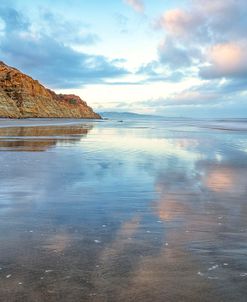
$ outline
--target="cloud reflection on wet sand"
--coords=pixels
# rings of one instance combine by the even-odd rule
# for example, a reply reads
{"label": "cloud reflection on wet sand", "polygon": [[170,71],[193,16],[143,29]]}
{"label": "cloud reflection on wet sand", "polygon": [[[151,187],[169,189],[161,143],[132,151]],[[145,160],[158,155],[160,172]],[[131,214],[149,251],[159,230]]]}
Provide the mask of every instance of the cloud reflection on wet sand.
{"label": "cloud reflection on wet sand", "polygon": [[4,168],[0,173],[0,238],[1,242],[0,251],[0,298],[9,301],[186,301],[244,301],[247,294],[245,283],[247,268],[246,254],[247,208],[246,199],[247,159],[246,152],[237,146],[247,141],[246,136],[241,133],[215,133],[214,130],[185,132],[167,130],[163,125],[157,124],[157,128],[134,128],[130,129],[107,123],[93,128],[88,133],[88,126],[49,129],[23,130],[17,133],[9,132],[1,133],[5,140],[10,136],[27,137],[31,141],[44,136],[55,137],[52,152],[34,152],[29,148],[24,152],[18,152],[19,148],[9,145],[10,152],[2,152],[1,163]]}

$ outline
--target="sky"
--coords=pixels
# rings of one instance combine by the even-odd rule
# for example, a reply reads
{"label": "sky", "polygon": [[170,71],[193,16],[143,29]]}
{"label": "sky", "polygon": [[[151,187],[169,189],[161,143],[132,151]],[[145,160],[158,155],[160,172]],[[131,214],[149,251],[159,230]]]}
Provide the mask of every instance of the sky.
{"label": "sky", "polygon": [[247,0],[242,0],[89,0],[0,0],[0,59],[6,63],[23,71],[58,93],[73,93],[78,95],[98,112],[109,111],[127,111],[168,116],[203,117],[247,117]]}

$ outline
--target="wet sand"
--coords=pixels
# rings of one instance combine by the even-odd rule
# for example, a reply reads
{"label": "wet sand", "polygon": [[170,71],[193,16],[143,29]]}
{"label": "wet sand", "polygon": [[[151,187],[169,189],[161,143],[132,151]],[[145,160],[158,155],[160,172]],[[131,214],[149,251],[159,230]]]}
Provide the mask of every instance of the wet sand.
{"label": "wet sand", "polygon": [[36,118],[16,119],[12,119],[0,118],[0,128],[21,127],[26,127],[47,126],[61,126],[72,125],[76,125],[80,123],[85,123],[90,122],[88,123],[95,122],[93,123],[101,122],[101,120],[85,119],[80,119],[52,118]]}
{"label": "wet sand", "polygon": [[39,301],[106,301],[169,301],[201,302],[212,301],[247,301],[247,134],[244,121],[169,121],[131,121],[120,123],[116,121],[65,121],[59,120],[52,125],[42,118],[39,122],[13,121],[11,125],[1,120],[0,126],[0,301]]}

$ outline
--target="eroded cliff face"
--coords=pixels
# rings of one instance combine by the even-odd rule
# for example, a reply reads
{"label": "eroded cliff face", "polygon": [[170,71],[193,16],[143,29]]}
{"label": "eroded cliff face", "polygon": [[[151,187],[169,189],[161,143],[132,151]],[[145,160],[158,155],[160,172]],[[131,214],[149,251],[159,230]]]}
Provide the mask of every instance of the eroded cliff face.
{"label": "eroded cliff face", "polygon": [[75,95],[69,95],[57,94],[41,85],[37,80],[34,80],[30,77],[22,73],[18,70],[9,66],[2,62],[0,62],[0,117],[13,118],[36,118],[34,117],[43,118],[93,118],[97,119],[101,117],[96,113],[79,97]]}

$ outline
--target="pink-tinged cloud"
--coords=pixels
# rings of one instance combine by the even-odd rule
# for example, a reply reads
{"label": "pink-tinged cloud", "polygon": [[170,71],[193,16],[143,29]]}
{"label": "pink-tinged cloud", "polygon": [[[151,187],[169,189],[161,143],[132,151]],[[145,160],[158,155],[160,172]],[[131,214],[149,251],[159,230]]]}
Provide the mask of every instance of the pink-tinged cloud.
{"label": "pink-tinged cloud", "polygon": [[247,74],[247,59],[245,50],[247,49],[246,27],[247,23],[246,15],[247,11],[247,5],[246,0],[189,0],[190,4],[184,10],[180,7],[166,11],[157,21],[156,25],[165,32],[166,36],[164,40],[165,42],[158,47],[159,59],[162,64],[166,64],[171,68],[186,68],[191,67],[198,68],[201,77],[209,79],[226,77],[227,78],[246,78]]}
{"label": "pink-tinged cloud", "polygon": [[174,9],[168,11],[163,14],[158,21],[158,26],[165,29],[166,31],[172,35],[179,36],[187,35],[194,32],[198,26],[202,23],[203,19],[202,15],[200,14],[188,12],[181,9]]}
{"label": "pink-tinged cloud", "polygon": [[239,77],[243,76],[247,74],[247,70],[246,43],[228,42],[229,43],[216,44],[210,48],[207,55],[210,66],[201,69],[201,75],[206,78],[227,77]]}
{"label": "pink-tinged cloud", "polygon": [[135,11],[139,13],[143,13],[144,11],[144,2],[143,4],[142,0],[125,0],[126,3],[132,7]]}

